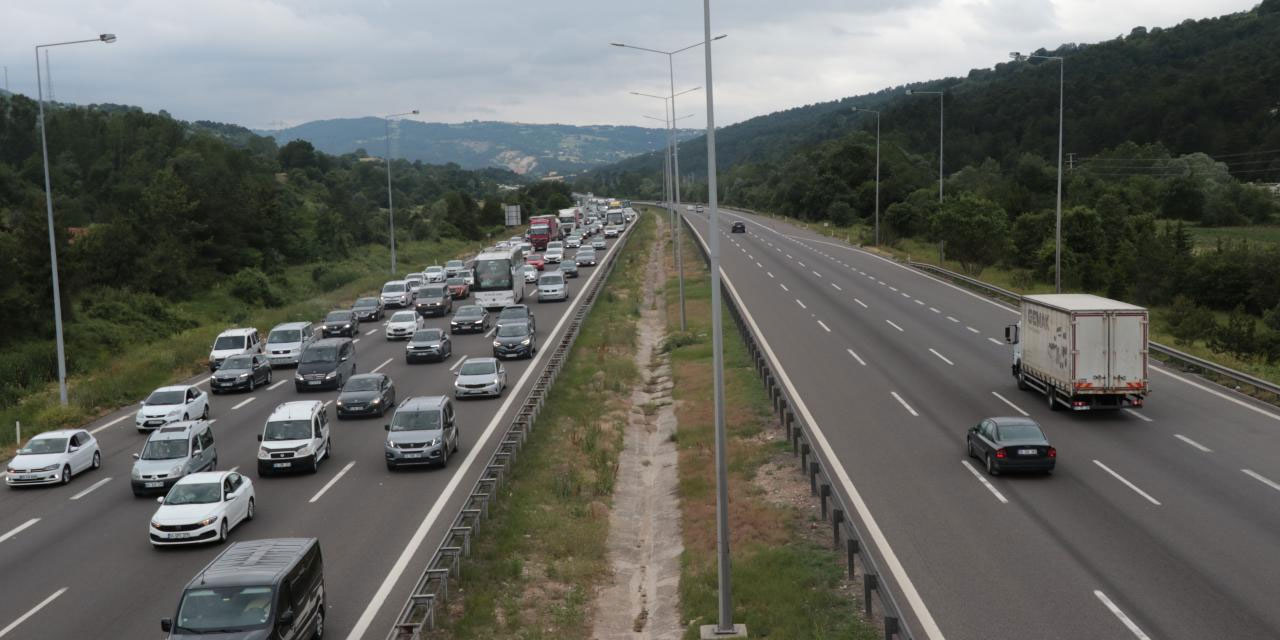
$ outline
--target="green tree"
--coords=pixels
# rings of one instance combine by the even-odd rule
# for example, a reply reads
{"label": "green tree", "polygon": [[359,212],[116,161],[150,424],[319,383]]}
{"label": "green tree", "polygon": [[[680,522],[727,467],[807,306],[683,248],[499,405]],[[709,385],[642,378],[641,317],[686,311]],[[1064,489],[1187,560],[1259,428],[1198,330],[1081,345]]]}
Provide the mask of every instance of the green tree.
{"label": "green tree", "polygon": [[1248,360],[1257,356],[1259,348],[1259,343],[1255,318],[1247,313],[1242,305],[1237,305],[1230,314],[1225,325],[1218,327],[1210,341],[1210,347],[1216,352],[1229,354],[1243,360]]}
{"label": "green tree", "polygon": [[967,194],[947,198],[932,222],[933,235],[946,243],[947,256],[958,261],[967,273],[978,274],[1007,255],[1010,245],[1007,232],[1007,215],[999,206],[989,200]]}

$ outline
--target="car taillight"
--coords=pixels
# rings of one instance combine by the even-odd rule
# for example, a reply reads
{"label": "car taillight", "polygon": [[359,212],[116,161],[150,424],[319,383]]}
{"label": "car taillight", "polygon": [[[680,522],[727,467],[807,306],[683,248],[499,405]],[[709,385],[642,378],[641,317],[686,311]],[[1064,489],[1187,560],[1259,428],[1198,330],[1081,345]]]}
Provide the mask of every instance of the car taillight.
{"label": "car taillight", "polygon": [[1002,459],[1006,458],[1006,450],[1003,448],[996,450],[995,455],[996,459]]}
{"label": "car taillight", "polygon": [[1047,452],[1047,456],[1051,458],[1056,458],[1056,449],[1052,447],[1049,447]]}

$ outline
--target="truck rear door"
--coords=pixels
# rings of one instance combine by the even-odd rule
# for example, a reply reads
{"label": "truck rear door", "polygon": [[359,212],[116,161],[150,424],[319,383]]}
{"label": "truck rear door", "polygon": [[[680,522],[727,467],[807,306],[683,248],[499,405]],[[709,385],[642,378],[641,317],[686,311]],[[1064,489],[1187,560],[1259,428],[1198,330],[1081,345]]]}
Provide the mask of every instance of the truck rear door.
{"label": "truck rear door", "polygon": [[1109,333],[1108,318],[1102,313],[1077,313],[1073,318],[1074,332],[1071,348],[1073,356],[1073,385],[1075,392],[1085,392],[1105,388],[1109,382],[1109,354],[1108,337]]}
{"label": "truck rear door", "polygon": [[1137,313],[1114,312],[1109,316],[1110,340],[1109,386],[1116,389],[1132,391],[1144,391],[1147,383],[1147,355],[1145,347],[1147,343],[1147,320],[1145,314]]}

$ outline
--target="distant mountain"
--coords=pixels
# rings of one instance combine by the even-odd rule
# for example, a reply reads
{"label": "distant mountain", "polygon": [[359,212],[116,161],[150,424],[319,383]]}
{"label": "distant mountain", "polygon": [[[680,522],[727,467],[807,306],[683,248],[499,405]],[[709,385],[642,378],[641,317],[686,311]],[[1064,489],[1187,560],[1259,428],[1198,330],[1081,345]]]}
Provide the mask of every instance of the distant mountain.
{"label": "distant mountain", "polygon": [[[467,169],[502,167],[522,174],[545,175],[551,172],[570,174],[662,148],[665,138],[664,130],[631,126],[584,126],[477,121],[452,124],[402,120],[392,125],[400,128],[397,136],[393,130],[396,157],[433,163],[453,162]],[[274,137],[280,145],[295,139],[308,140],[319,150],[333,154],[344,154],[363,148],[371,155],[381,156],[386,154],[386,126],[381,118],[367,117],[315,121],[280,130],[258,130],[257,134]],[[680,139],[692,138],[697,132],[683,130]]]}

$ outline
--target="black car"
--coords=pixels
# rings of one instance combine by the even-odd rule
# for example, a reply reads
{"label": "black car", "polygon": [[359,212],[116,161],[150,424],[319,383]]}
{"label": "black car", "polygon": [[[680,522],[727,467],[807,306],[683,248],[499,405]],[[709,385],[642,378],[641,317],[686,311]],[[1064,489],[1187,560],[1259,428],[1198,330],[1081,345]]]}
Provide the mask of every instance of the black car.
{"label": "black car", "polygon": [[1019,417],[995,417],[986,419],[969,429],[966,440],[967,455],[982,460],[990,476],[1007,471],[1035,471],[1049,473],[1053,471],[1056,461],[1057,450],[1052,447],[1038,424],[1029,418]]}
{"label": "black car", "polygon": [[746,231],[745,223],[741,221],[734,221],[731,226],[731,233],[745,233]]}
{"label": "black car", "polygon": [[516,322],[527,324],[531,332],[536,332],[536,321],[533,314],[527,305],[521,304],[505,306],[498,315],[496,324],[500,327],[505,324]]}
{"label": "black car", "polygon": [[369,415],[384,416],[389,409],[394,409],[396,401],[396,392],[394,384],[388,375],[377,373],[366,373],[352,376],[343,387],[335,402],[337,415],[339,419],[351,416]]}
{"label": "black car", "polygon": [[416,311],[423,316],[442,316],[452,312],[452,304],[453,298],[447,286],[442,284],[425,285],[419,290],[415,304]]}
{"label": "black car", "polygon": [[353,310],[335,310],[328,313],[322,325],[322,337],[356,337],[359,330],[359,319]]}
{"label": "black car", "polygon": [[467,305],[459,308],[450,321],[450,329],[451,333],[472,332],[487,332],[490,325],[488,312],[483,307],[476,305]]}
{"label": "black car", "polygon": [[211,377],[210,382],[210,388],[213,393],[235,390],[253,391],[258,385],[269,385],[272,380],[272,368],[267,357],[259,354],[237,355],[228,357]]}
{"label": "black car", "polygon": [[423,361],[434,361],[438,362],[446,359],[452,355],[452,344],[450,338],[442,329],[433,328],[419,330],[415,332],[405,349],[405,357],[406,363],[411,363]]}
{"label": "black car", "polygon": [[356,373],[356,363],[353,340],[346,338],[327,338],[312,343],[302,353],[298,367],[295,373],[295,387],[298,392],[314,389],[341,389],[346,380]]}
{"label": "black car", "polygon": [[524,322],[509,321],[498,326],[493,344],[493,356],[500,359],[520,357],[531,358],[537,353],[536,337],[531,326]]}
{"label": "black car", "polygon": [[578,267],[575,260],[569,259],[561,262],[558,269],[566,278],[577,278],[579,275]]}
{"label": "black car", "polygon": [[360,321],[374,321],[382,319],[385,313],[385,307],[380,297],[364,297],[356,300],[352,310]]}

